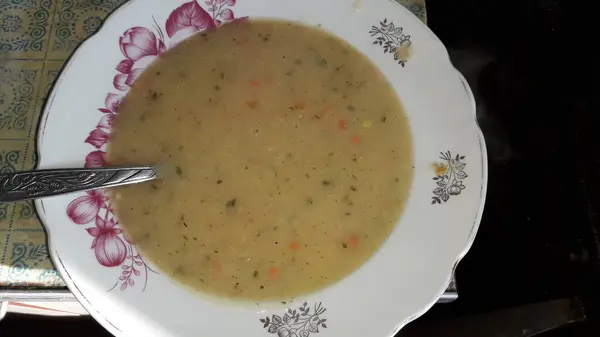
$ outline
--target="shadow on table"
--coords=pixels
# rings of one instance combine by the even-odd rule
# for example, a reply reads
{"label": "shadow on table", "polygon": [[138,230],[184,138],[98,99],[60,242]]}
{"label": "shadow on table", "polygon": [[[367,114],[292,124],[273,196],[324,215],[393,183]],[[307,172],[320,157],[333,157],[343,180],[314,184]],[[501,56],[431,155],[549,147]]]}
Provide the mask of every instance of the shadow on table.
{"label": "shadow on table", "polygon": [[9,313],[0,323],[0,336],[5,337],[55,337],[59,336],[64,337],[78,337],[82,336],[91,337],[111,337],[112,335],[108,332],[90,316],[60,317],[52,317]]}

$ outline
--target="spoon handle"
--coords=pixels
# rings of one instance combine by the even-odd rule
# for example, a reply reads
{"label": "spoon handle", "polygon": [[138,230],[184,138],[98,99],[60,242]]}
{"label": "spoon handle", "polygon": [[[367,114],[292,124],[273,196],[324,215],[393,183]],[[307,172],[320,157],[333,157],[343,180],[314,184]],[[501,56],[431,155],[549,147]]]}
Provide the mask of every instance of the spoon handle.
{"label": "spoon handle", "polygon": [[111,187],[148,181],[156,178],[156,173],[154,167],[129,167],[125,168],[104,168],[82,169],[65,169],[43,170],[5,174],[0,174],[0,202],[4,202],[17,201],[58,195],[80,191],[90,190]]}

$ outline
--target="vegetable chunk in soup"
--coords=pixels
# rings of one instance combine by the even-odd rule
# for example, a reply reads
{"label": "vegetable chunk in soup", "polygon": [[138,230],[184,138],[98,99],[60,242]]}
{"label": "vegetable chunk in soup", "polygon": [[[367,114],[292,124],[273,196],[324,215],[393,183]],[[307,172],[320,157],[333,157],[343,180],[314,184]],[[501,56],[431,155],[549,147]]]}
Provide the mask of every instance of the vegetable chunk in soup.
{"label": "vegetable chunk in soup", "polygon": [[317,290],[338,281],[360,267],[382,244],[399,220],[413,178],[411,137],[408,123],[399,100],[385,78],[373,64],[352,46],[320,29],[284,21],[250,20],[226,25],[191,37],[163,55],[143,72],[122,104],[110,138],[108,157],[111,165],[158,164],[161,168],[161,180],[111,190],[116,213],[127,235],[162,272],[190,287],[214,295],[246,300],[281,300]]}

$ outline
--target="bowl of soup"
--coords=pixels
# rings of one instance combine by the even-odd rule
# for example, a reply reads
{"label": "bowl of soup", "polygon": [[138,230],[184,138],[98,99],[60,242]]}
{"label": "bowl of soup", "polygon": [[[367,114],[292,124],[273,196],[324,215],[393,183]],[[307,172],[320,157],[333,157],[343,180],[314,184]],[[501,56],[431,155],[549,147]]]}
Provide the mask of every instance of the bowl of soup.
{"label": "bowl of soup", "polygon": [[38,135],[39,168],[156,165],[159,179],[147,183],[36,200],[37,211],[48,230],[52,258],[70,289],[95,319],[116,336],[231,336],[241,334],[249,336],[389,336],[430,307],[444,291],[454,267],[471,245],[483,208],[487,175],[485,144],[474,116],[474,101],[468,85],[451,64],[443,45],[424,24],[398,4],[383,0],[360,3],[343,0],[321,1],[227,0],[193,1],[133,0],[109,16],[102,29],[79,48],[61,74],[47,102]]}

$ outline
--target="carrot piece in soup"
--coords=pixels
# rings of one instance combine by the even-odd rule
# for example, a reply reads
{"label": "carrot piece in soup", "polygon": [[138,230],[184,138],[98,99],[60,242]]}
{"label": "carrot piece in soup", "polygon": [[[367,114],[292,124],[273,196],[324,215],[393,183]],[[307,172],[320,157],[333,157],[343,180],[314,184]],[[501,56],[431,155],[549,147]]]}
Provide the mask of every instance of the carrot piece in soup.
{"label": "carrot piece in soup", "polygon": [[298,102],[294,104],[294,108],[297,109],[305,109],[306,105],[306,103],[304,102]]}
{"label": "carrot piece in soup", "polygon": [[357,247],[359,243],[359,239],[358,236],[354,235],[350,236],[345,240],[346,245],[351,248]]}
{"label": "carrot piece in soup", "polygon": [[218,261],[214,261],[212,264],[212,273],[216,275],[221,273],[222,267],[221,263]]}
{"label": "carrot piece in soup", "polygon": [[272,278],[276,278],[279,274],[279,269],[276,267],[271,267],[268,272],[270,277]]}

